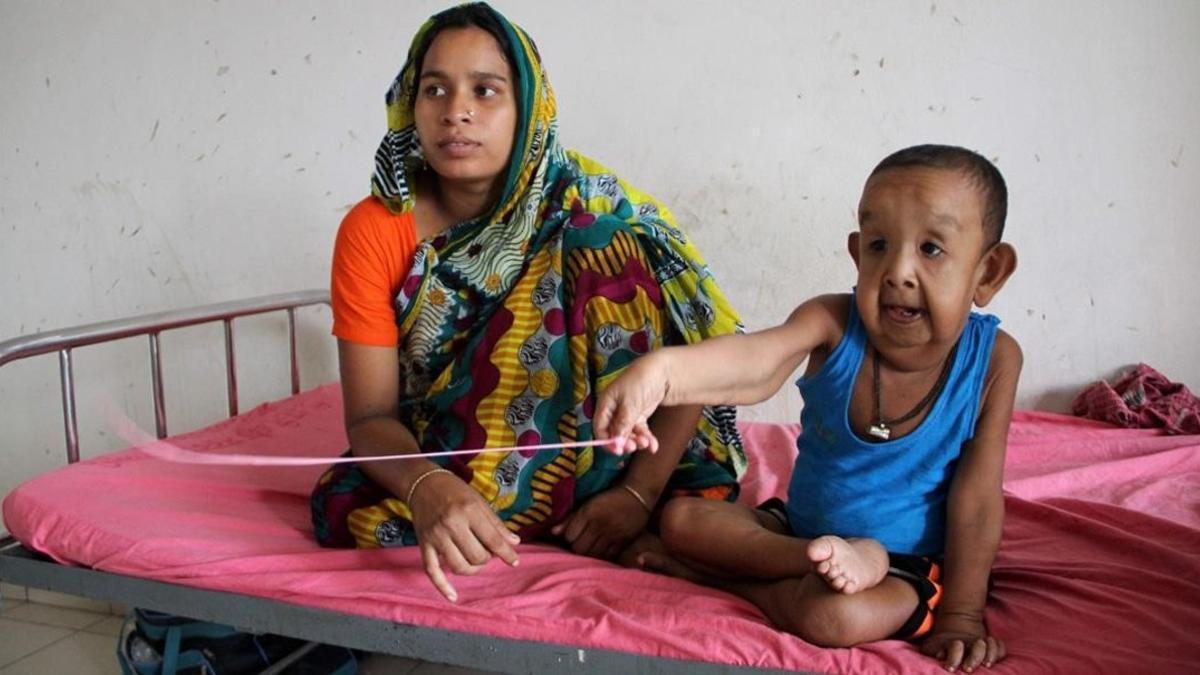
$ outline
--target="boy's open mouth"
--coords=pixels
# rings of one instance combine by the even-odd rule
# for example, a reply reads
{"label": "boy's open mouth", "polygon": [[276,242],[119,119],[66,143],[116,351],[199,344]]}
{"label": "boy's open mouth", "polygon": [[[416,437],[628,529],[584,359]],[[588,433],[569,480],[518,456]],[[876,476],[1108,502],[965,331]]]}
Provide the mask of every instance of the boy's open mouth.
{"label": "boy's open mouth", "polygon": [[888,318],[893,321],[900,323],[908,323],[916,321],[920,319],[926,314],[925,310],[897,305],[884,305],[883,309]]}

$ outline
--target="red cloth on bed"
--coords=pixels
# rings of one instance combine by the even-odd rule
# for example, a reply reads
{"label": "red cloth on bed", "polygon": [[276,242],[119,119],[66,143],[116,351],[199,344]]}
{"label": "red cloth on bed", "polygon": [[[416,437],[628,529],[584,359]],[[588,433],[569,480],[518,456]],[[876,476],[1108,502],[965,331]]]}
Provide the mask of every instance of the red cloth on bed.
{"label": "red cloth on bed", "polygon": [[1171,434],[1200,434],[1200,399],[1191,393],[1185,385],[1173,382],[1150,366],[1143,363],[1124,375],[1113,386],[1101,380],[1085,388],[1073,402],[1072,411],[1075,415],[1131,428],[1161,428]]}
{"label": "red cloth on bed", "polygon": [[[851,649],[820,649],[772,628],[754,606],[726,593],[573,555],[550,545],[523,544],[518,569],[495,563],[478,576],[455,578],[461,601],[446,603],[425,579],[416,549],[324,550],[313,543],[306,494],[320,468],[292,469],[173,465],[132,450],[110,454],[35,478],[17,489],[3,501],[5,524],[22,542],[61,561],[170,582],[248,594],[337,611],[474,633],[693,660],[823,672],[945,672],[906,642],[886,641]],[[990,673],[1070,672],[1197,673],[1200,658],[1200,438],[1118,428],[1073,417],[1018,412],[1012,424],[1005,482],[1007,515],[986,618],[993,631],[1009,642],[1010,656]],[[344,447],[339,392],[330,385],[172,440],[194,451],[330,456]],[[744,428],[751,469],[744,482],[744,499],[751,503],[786,491],[797,425],[748,424]]]}

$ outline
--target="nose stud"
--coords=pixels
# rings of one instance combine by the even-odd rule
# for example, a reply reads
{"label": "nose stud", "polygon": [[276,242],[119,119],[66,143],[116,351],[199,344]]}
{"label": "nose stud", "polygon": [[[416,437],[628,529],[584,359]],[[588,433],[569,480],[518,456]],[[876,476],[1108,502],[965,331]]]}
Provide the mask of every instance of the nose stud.
{"label": "nose stud", "polygon": [[466,115],[471,118],[472,118],[476,115],[476,111],[472,109],[469,109],[466,111]]}

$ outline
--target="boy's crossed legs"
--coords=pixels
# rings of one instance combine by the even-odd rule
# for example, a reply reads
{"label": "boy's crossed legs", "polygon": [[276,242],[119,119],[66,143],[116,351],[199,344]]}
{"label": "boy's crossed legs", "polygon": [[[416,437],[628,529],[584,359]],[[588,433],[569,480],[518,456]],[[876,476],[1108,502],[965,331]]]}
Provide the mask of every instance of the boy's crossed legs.
{"label": "boy's crossed legs", "polygon": [[667,555],[647,551],[638,558],[643,566],[731,592],[757,605],[776,626],[819,646],[840,647],[889,638],[907,622],[919,603],[917,591],[907,582],[888,575],[888,553],[873,539],[844,539],[830,535],[810,540],[795,537],[773,514],[736,504],[691,498],[676,498],[666,504],[659,527]]}

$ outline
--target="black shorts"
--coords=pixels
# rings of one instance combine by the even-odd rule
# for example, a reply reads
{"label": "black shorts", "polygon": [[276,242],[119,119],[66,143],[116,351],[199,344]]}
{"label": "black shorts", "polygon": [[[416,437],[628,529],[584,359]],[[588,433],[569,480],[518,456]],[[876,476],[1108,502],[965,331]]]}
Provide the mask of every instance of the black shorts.
{"label": "black shorts", "polygon": [[927,557],[889,552],[889,568],[887,574],[909,583],[917,593],[918,599],[917,607],[902,626],[889,638],[915,641],[922,638],[932,631],[936,614],[936,610],[943,596],[943,588],[940,582],[941,576],[941,561]]}

